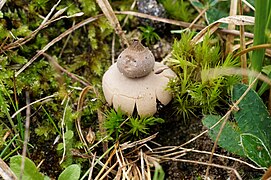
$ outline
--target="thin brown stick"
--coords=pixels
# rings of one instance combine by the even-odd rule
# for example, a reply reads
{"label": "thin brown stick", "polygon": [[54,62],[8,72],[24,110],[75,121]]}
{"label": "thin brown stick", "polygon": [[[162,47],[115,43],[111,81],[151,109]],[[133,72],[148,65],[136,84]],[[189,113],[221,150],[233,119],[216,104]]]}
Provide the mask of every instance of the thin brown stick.
{"label": "thin brown stick", "polygon": [[112,45],[111,49],[112,47],[111,52],[112,59],[111,64],[114,64],[115,62],[115,43],[116,35],[117,34],[113,33],[112,41]]}
{"label": "thin brown stick", "polygon": [[[232,52],[232,49],[234,40],[234,36],[232,35],[227,35],[226,44],[226,51],[225,53],[227,54]],[[229,15],[232,16],[236,15],[237,13],[237,4],[238,0],[231,0],[230,11]],[[231,30],[235,30],[235,24],[228,24],[228,29]]]}
{"label": "thin brown stick", "polygon": [[84,20],[77,24],[73,26],[48,43],[42,50],[38,51],[38,53],[29,60],[17,73],[16,71],[15,77],[16,77],[22,72],[31,64],[42,54],[46,51],[53,45],[57,42],[59,41],[66,36],[70,34],[70,33],[83,26],[98,19],[99,17],[103,16],[102,14],[100,15],[95,16]]}
{"label": "thin brown stick", "polygon": [[79,79],[76,75],[68,71],[58,64],[58,62],[51,56],[46,53],[42,52],[42,56],[43,55],[50,61],[54,68],[55,68],[65,73],[70,77],[75,80],[79,82],[85,86],[89,86],[90,84],[89,82]]}
{"label": "thin brown stick", "polygon": [[[258,167],[255,166],[249,163],[233,157],[223,155],[215,153],[213,153],[213,155],[218,157],[227,159],[235,161],[246,165],[256,170],[264,170],[264,168]],[[176,146],[169,146],[167,147],[160,147],[153,149],[153,152],[149,153],[153,156],[158,158],[162,156],[163,157],[167,157],[169,156],[159,155],[160,154],[164,154],[164,152],[162,151],[157,151],[160,150],[162,148],[166,148],[173,149],[173,151],[177,150],[175,148]],[[203,151],[194,149],[189,149],[181,147],[178,146],[178,150],[179,149],[183,150],[180,152],[192,152],[196,153],[209,154],[210,156],[211,152],[207,151]],[[175,158],[174,156],[173,158]]]}
{"label": "thin brown stick", "polygon": [[[130,15],[142,18],[150,19],[152,20],[161,22],[175,25],[187,28],[189,27],[191,23],[187,23],[187,22],[180,21],[164,18],[159,17],[146,14],[137,12],[129,11],[116,11],[115,14],[121,14]],[[230,30],[226,29],[218,28],[217,32],[225,34],[231,34],[237,36],[241,35],[240,34],[240,32],[236,30]],[[201,30],[205,28],[205,26],[197,24],[195,24],[191,27],[198,30]],[[245,32],[245,37],[252,38],[254,37],[253,33],[251,33]]]}
{"label": "thin brown stick", "polygon": [[88,180],[91,180],[92,179],[92,175],[94,167],[95,160],[96,156],[96,152],[95,151],[93,155],[92,159],[93,157],[91,164],[90,170],[89,173]]}
{"label": "thin brown stick", "polygon": [[14,42],[11,43],[7,45],[0,49],[1,50],[0,53],[2,53],[2,52],[16,48],[25,44],[35,37],[38,33],[41,30],[47,27],[52,23],[61,19],[65,18],[69,18],[77,16],[80,14],[81,17],[82,13],[77,13],[71,16],[64,16],[58,17],[65,11],[58,10],[50,20],[49,18],[56,7],[61,0],[59,0],[52,8],[49,14],[45,17],[43,21],[38,28],[33,31],[27,36],[23,38],[20,38]]}
{"label": "thin brown stick", "polygon": [[[212,162],[213,155],[217,146],[218,142],[219,139],[224,128],[224,126],[225,126],[230,114],[232,111],[236,110],[236,106],[237,108],[239,104],[247,94],[252,87],[258,79],[258,78],[257,76],[254,80],[249,86],[239,99],[233,104],[228,112],[231,112],[226,114],[228,114],[224,119],[224,121],[221,126],[218,133],[212,149],[211,154],[209,160],[209,162],[207,163],[211,164]],[[206,173],[205,177],[208,177],[208,173],[209,173],[210,166],[207,166]]]}
{"label": "thin brown stick", "polygon": [[203,16],[203,14],[209,9],[207,8],[206,8],[202,10],[199,14],[191,23],[188,28],[189,29],[191,29],[196,22],[198,21],[201,16]]}
{"label": "thin brown stick", "polygon": [[[245,32],[244,27],[244,25],[240,25],[240,48],[241,50],[246,49],[246,45],[244,33]],[[244,55],[241,55],[241,68],[243,69],[244,73],[244,74],[248,73],[246,72],[247,68],[247,61],[246,54],[242,54]],[[239,0],[238,6],[239,8],[239,14],[242,15],[243,15],[243,13],[242,0]],[[248,84],[248,79],[246,75],[245,75],[242,76],[242,81],[244,84]]]}
{"label": "thin brown stick", "polygon": [[109,157],[106,162],[102,168],[99,172],[97,176],[96,176],[94,180],[98,180],[105,170],[107,166],[113,157],[116,153],[117,152],[116,147],[116,145],[113,151],[112,151]]}
{"label": "thin brown stick", "polygon": [[78,135],[81,141],[87,149],[84,150],[87,152],[88,146],[87,142],[84,137],[81,129],[81,111],[82,113],[84,99],[88,91],[93,90],[93,87],[91,86],[86,86],[82,91],[80,94],[78,101],[77,108],[78,117],[77,117],[75,125],[76,125],[76,130],[77,128]]}
{"label": "thin brown stick", "polygon": [[[179,159],[169,158],[165,158],[163,159],[170,160],[180,162],[190,163],[203,165],[215,167],[224,169],[229,170],[234,172],[236,176],[239,180],[243,180],[242,179],[240,175],[237,171],[236,169],[230,167],[217,164],[213,164],[213,163],[210,164],[206,162],[195,161],[193,160]],[[207,178],[206,175],[205,178]]]}
{"label": "thin brown stick", "polygon": [[238,53],[237,53],[232,57],[235,58],[242,55],[254,50],[259,49],[268,49],[269,48],[270,49],[271,48],[271,44],[259,44],[261,45],[257,45],[249,47],[243,50]]}
{"label": "thin brown stick", "polygon": [[122,44],[129,46],[128,40],[127,39],[123,31],[122,32],[122,27],[121,27],[119,22],[108,0],[96,0],[96,1],[106,17],[110,23],[111,25],[115,30],[116,34],[120,37]]}
{"label": "thin brown stick", "polygon": [[145,180],[145,176],[144,173],[145,175],[144,171],[145,173],[145,168],[144,163],[143,152],[141,148],[140,150],[140,163],[142,178],[142,180]]}
{"label": "thin brown stick", "polygon": [[29,135],[30,119],[30,115],[31,113],[29,104],[30,104],[29,90],[28,92],[27,90],[25,95],[26,97],[26,107],[27,105],[26,111],[26,115],[25,130],[23,146],[22,157],[21,167],[20,171],[20,175],[19,179],[21,180],[23,178],[25,163],[26,154],[27,150],[27,145],[29,141]]}
{"label": "thin brown stick", "polygon": [[15,174],[14,173],[6,163],[0,158],[0,176],[5,180],[17,180],[17,178]]}

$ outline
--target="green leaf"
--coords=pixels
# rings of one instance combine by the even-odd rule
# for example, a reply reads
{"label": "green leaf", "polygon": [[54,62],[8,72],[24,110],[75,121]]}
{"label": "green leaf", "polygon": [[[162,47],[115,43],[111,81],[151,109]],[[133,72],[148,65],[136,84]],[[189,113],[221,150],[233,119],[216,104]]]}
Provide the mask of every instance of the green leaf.
{"label": "green leaf", "polygon": [[72,130],[68,130],[67,133],[66,131],[64,135],[65,139],[69,140],[73,138],[74,134]]}
{"label": "green leaf", "polygon": [[[39,172],[38,169],[34,163],[30,159],[26,157],[25,160],[24,171],[22,179],[25,180],[34,180],[32,179],[38,180],[42,180],[44,179],[44,175]],[[20,176],[21,166],[22,161],[22,157],[21,155],[17,155],[10,158],[10,167],[11,169],[19,179]]]}
{"label": "green leaf", "polygon": [[271,157],[269,152],[262,140],[252,134],[248,133],[243,133],[245,134],[241,134],[240,138],[243,149],[247,157],[257,164],[259,166],[267,168],[271,165]]}
{"label": "green leaf", "polygon": [[204,5],[200,2],[196,0],[191,0],[191,4],[196,7],[200,9],[203,9],[204,7]]}
{"label": "green leaf", "polygon": [[63,149],[64,148],[64,144],[62,143],[60,143],[57,145],[57,149],[58,151]]}
{"label": "green leaf", "polygon": [[[270,132],[271,126],[271,119],[267,109],[261,98],[259,96],[254,90],[250,90],[247,94],[239,104],[238,106],[239,110],[236,112],[234,114],[235,119],[242,133],[249,133],[254,135],[263,141],[263,142],[267,147],[270,151],[271,140],[271,136]],[[248,87],[247,85],[239,84],[235,86],[234,87],[233,92],[233,96],[232,101],[235,102],[241,97]]]}
{"label": "green leaf", "polygon": [[[240,131],[234,122],[230,122],[228,121],[224,127],[223,131],[222,132],[218,141],[218,145],[223,148],[230,152],[237,154],[244,157],[245,155],[240,145]],[[221,117],[216,115],[207,115],[202,121],[204,126],[205,126],[208,128],[210,128],[221,119]],[[209,135],[214,142],[216,138],[222,124],[223,120],[217,125],[217,126],[209,131]]]}
{"label": "green leaf", "polygon": [[81,170],[80,166],[76,164],[71,164],[73,165],[68,166],[59,176],[58,180],[78,180],[80,177]]}
{"label": "green leaf", "polygon": [[[223,130],[220,138],[218,142],[219,145],[229,151],[241,155],[245,155],[257,164],[262,167],[269,167],[271,164],[270,149],[271,133],[270,135],[271,122],[270,124],[271,119],[267,110],[267,109],[262,100],[255,91],[251,89],[243,98],[238,105],[237,112],[233,113],[235,121],[234,122],[228,121],[225,126]],[[236,102],[244,93],[247,90],[248,86],[243,84],[238,84],[233,87],[232,101]],[[220,118],[219,116],[206,116],[203,120],[203,124],[209,128],[215,124]],[[220,124],[212,130],[209,131],[209,134],[214,141],[217,136],[221,122]],[[241,149],[239,144],[243,147]]]}

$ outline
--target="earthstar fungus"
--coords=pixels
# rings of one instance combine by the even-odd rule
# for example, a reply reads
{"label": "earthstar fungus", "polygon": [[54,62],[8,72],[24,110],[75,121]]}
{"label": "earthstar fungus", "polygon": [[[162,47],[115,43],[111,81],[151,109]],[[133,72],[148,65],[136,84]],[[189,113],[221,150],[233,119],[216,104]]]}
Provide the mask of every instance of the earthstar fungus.
{"label": "earthstar fungus", "polygon": [[161,102],[164,105],[168,104],[172,99],[172,95],[167,91],[165,89],[170,79],[175,77],[176,75],[173,71],[163,64],[155,61],[154,57],[150,50],[142,45],[138,40],[134,40],[133,43],[120,54],[115,64],[111,65],[104,75],[102,80],[102,84],[104,95],[106,99],[110,106],[113,104],[114,110],[119,108],[130,116],[133,112],[136,107],[136,109],[138,114],[142,117],[151,116],[156,113],[157,109],[157,100]]}

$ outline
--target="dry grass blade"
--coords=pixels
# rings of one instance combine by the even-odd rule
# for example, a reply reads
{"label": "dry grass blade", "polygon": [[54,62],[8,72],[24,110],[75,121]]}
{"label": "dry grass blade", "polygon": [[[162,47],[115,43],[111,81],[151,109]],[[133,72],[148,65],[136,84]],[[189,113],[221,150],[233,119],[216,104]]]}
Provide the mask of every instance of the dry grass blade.
{"label": "dry grass blade", "polygon": [[195,35],[191,41],[191,43],[195,43],[196,44],[203,41],[204,37],[208,34],[209,35],[213,34],[219,27],[221,23],[217,21],[209,25],[203,29],[196,35]]}
{"label": "dry grass blade", "polygon": [[62,0],[58,0],[58,2],[53,6],[48,14],[44,19],[40,26],[41,26],[46,23],[55,9],[61,1]]}
{"label": "dry grass blade", "polygon": [[158,133],[157,133],[155,134],[154,134],[148,137],[141,140],[136,141],[131,143],[127,142],[120,145],[122,151],[123,150],[128,149],[134,147],[138,145],[143,144],[148,141],[150,141],[150,140],[155,138]]}
{"label": "dry grass blade", "polygon": [[107,175],[115,168],[118,163],[119,162],[115,162],[103,175],[98,179],[101,180],[105,178],[106,178]]}
{"label": "dry grass blade", "polygon": [[[163,150],[164,149],[172,150],[173,152],[175,151],[180,149],[181,151],[176,154],[186,153],[184,152],[189,152],[205,154],[211,154],[211,152],[198,150],[194,149],[189,149],[177,146],[164,146],[166,147],[156,148],[155,147],[154,152],[148,153],[149,154],[153,157],[160,158],[162,161],[163,157],[170,158],[177,158],[176,156],[172,157],[168,156],[166,152],[166,155],[163,154],[165,154]],[[258,167],[255,166],[251,164],[236,158],[219,154],[215,153],[213,155],[218,157],[221,158],[232,160],[246,165],[256,170],[264,170],[264,168]],[[168,150],[167,152],[169,152]],[[171,153],[173,154],[175,153]]]}
{"label": "dry grass blade", "polygon": [[[216,138],[211,152],[212,152],[210,156],[208,164],[209,164],[213,163],[212,162],[213,155],[217,146],[218,142],[219,139],[223,130],[230,115],[230,113],[232,113],[247,94],[249,91],[257,81],[260,74],[259,72],[259,74],[249,86],[243,94],[233,105],[228,112],[226,117],[225,117],[223,122],[220,128]],[[206,177],[208,177],[208,173],[209,173],[210,166],[208,165],[206,171]]]}
{"label": "dry grass blade", "polygon": [[140,149],[140,163],[142,178],[142,180],[145,180],[145,176],[144,173],[145,175],[145,170],[144,161],[142,149]]}
{"label": "dry grass blade", "polygon": [[[233,172],[234,172],[234,173],[239,180],[242,180],[242,178],[240,174],[238,173],[236,169],[230,167],[217,164],[212,163],[210,164],[206,162],[195,161],[193,160],[179,159],[169,158],[165,158],[165,160],[168,160],[180,162],[190,163],[202,165],[210,166],[224,169],[229,170]],[[207,176],[204,177],[207,178]]]}
{"label": "dry grass blade", "polygon": [[68,105],[68,104],[70,100],[70,99],[69,97],[65,97],[63,101],[64,103],[65,98],[66,100],[67,98],[66,103],[63,114],[61,122],[61,131],[62,135],[63,147],[63,151],[61,161],[60,159],[59,164],[62,164],[64,160],[66,152],[66,142],[64,134],[65,134],[65,127],[64,129],[65,122],[65,118],[66,112]]}
{"label": "dry grass blade", "polygon": [[92,86],[88,86],[84,88],[80,94],[78,101],[77,107],[78,117],[76,121],[76,128],[80,139],[83,144],[88,148],[88,146],[87,142],[84,137],[81,129],[81,114],[83,106],[83,103],[86,95],[88,91],[93,90],[93,87]]}
{"label": "dry grass blade", "polygon": [[[187,28],[192,24],[187,22],[180,21],[164,18],[159,17],[146,14],[137,12],[129,11],[118,11],[114,13],[117,14],[119,14],[130,15],[142,18],[144,18],[152,20],[161,22],[175,25]],[[220,28],[216,30],[220,33],[227,34],[231,34],[237,36],[239,36],[239,31],[235,30],[221,29]],[[193,24],[192,28],[199,30],[201,30],[205,28],[205,26],[196,24]],[[251,33],[245,32],[245,36],[249,38],[253,38],[255,36]]]}
{"label": "dry grass blade", "polygon": [[248,7],[254,11],[255,11],[255,9],[250,3],[245,0],[242,0],[242,2],[248,6]]}
{"label": "dry grass blade", "polygon": [[51,56],[46,53],[42,53],[50,62],[53,66],[55,69],[60,70],[60,71],[65,73],[70,77],[75,80],[79,82],[85,86],[89,86],[90,84],[89,82],[82,80],[75,75],[76,74],[71,73],[58,64],[58,62]]}
{"label": "dry grass blade", "polygon": [[[116,147],[116,145],[114,149],[112,153],[111,151],[111,153],[105,164],[104,164],[102,168],[99,172],[97,176],[96,176],[94,180],[96,180],[100,179],[100,177],[105,170],[107,166],[111,161],[113,157],[116,153],[117,152]],[[111,168],[110,172],[112,170]]]}
{"label": "dry grass blade", "polygon": [[29,136],[30,120],[30,116],[31,112],[29,104],[30,104],[30,102],[29,91],[26,91],[26,107],[27,105],[26,111],[26,115],[25,130],[23,146],[22,157],[21,167],[20,171],[20,175],[19,179],[21,180],[23,178],[25,163],[26,154],[27,150],[27,145],[29,141]]}
{"label": "dry grass blade", "polygon": [[271,86],[271,81],[269,77],[258,72],[250,70],[246,70],[246,73],[243,72],[245,71],[241,68],[211,68],[207,70],[203,70],[201,74],[202,81],[207,81],[216,78],[220,76],[238,75],[244,75],[252,77],[259,77],[257,78],[265,82]]}
{"label": "dry grass blade", "polygon": [[51,98],[55,97],[59,94],[55,93],[57,94],[50,95],[48,96],[35,101],[29,104],[28,104],[17,111],[10,117],[13,118],[17,115],[22,111],[30,106],[32,106],[32,105],[37,103],[40,102],[46,102],[52,100]]}
{"label": "dry grass blade", "polygon": [[116,152],[116,157],[119,164],[119,169],[122,173],[120,174],[124,177],[123,178],[129,179],[129,178],[126,172],[126,168],[124,160],[122,154],[120,153],[120,156],[119,154],[120,150],[119,150],[117,151]]}
{"label": "dry grass blade", "polygon": [[219,22],[229,24],[240,25],[238,26],[243,25],[254,25],[255,19],[254,17],[250,16],[238,15],[234,15],[236,16],[230,16],[223,18],[220,19],[216,22]]}
{"label": "dry grass blade", "polygon": [[[231,35],[227,35],[226,44],[226,50],[225,54],[231,53],[233,48],[234,36]],[[229,15],[232,16],[236,15],[237,13],[237,6],[238,0],[231,0],[230,11]],[[229,24],[228,27],[229,30],[234,30],[235,28],[235,24]]]}
{"label": "dry grass blade", "polygon": [[[244,33],[245,31],[244,26],[243,24],[238,26],[240,26],[240,48],[241,50],[246,49],[246,45]],[[244,71],[244,73],[246,73],[247,67],[247,61],[246,54],[242,55],[241,56],[241,67]],[[239,14],[241,15],[243,14],[243,10],[242,1],[240,0],[238,4],[239,10]],[[244,84],[248,84],[248,79],[246,75],[243,75],[242,77],[242,81]],[[253,25],[254,23],[254,17],[253,19]]]}
{"label": "dry grass blade", "polygon": [[6,2],[6,0],[1,0],[0,3],[0,11]]}
{"label": "dry grass blade", "polygon": [[234,55],[234,58],[242,55],[254,50],[259,49],[264,49],[269,50],[267,49],[271,50],[271,44],[259,44],[261,45],[256,45],[242,50],[242,51],[239,52]]}
{"label": "dry grass blade", "polygon": [[6,163],[0,158],[0,176],[5,180],[17,180],[17,177],[16,176]]}
{"label": "dry grass blade", "polygon": [[214,33],[219,27],[221,23],[233,24],[238,25],[254,25],[254,17],[248,16],[244,16],[239,15],[235,16],[230,16],[223,18],[220,19],[214,22],[203,29],[192,39],[192,43],[194,43],[196,44],[202,41],[203,41],[203,39],[206,34],[210,35]]}
{"label": "dry grass blade", "polygon": [[127,38],[125,36],[124,32],[123,32],[120,24],[108,0],[96,0],[99,6],[110,23],[113,28],[115,29],[116,33],[117,34],[118,34],[122,41],[122,43],[126,45],[126,46],[130,46],[129,45]]}
{"label": "dry grass blade", "polygon": [[38,51],[38,53],[29,60],[19,71],[15,73],[15,77],[16,77],[22,72],[31,64],[41,55],[46,51],[53,45],[57,42],[77,29],[87,24],[96,20],[103,15],[96,15],[98,16],[87,18],[89,19],[84,20],[81,22],[73,26],[48,43],[42,50]]}
{"label": "dry grass blade", "polygon": [[96,152],[94,152],[91,164],[91,167],[90,167],[88,180],[91,180],[92,178],[92,177],[94,166],[95,161],[96,157]]}

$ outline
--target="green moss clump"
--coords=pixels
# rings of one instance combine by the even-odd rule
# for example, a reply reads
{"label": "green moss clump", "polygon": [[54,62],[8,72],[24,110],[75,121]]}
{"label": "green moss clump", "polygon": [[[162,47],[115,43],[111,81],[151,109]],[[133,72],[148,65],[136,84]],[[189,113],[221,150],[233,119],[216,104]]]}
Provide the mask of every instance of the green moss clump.
{"label": "green moss clump", "polygon": [[212,45],[212,39],[208,37],[205,38],[203,42],[195,45],[190,42],[194,34],[190,33],[191,34],[183,34],[180,41],[176,40],[173,46],[173,58],[170,59],[169,62],[173,69],[177,74],[177,78],[170,81],[168,89],[174,94],[174,104],[177,110],[177,113],[182,115],[183,119],[188,119],[189,115],[204,114],[214,114],[222,111],[223,107],[227,102],[228,97],[233,84],[239,82],[239,78],[235,76],[231,77],[221,77],[207,81],[202,81],[201,77],[201,73],[203,70],[207,70],[211,68],[222,67],[231,67],[238,66],[238,61],[230,56],[224,59],[222,57],[219,46],[218,44]]}

